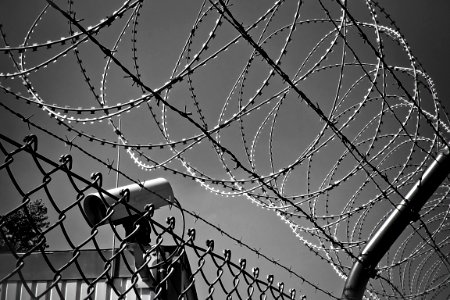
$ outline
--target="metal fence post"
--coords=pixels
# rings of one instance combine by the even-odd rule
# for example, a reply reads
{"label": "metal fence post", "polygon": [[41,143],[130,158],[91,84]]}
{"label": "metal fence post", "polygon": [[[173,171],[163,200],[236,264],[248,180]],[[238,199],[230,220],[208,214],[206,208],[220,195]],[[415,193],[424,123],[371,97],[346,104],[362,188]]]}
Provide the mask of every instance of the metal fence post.
{"label": "metal fence post", "polygon": [[353,266],[349,274],[344,287],[341,299],[346,300],[351,300],[362,299],[369,279],[374,275],[375,269],[379,262],[395,241],[401,234],[411,221],[417,220],[419,212],[422,207],[444,180],[450,172],[450,158],[449,149],[445,148],[427,169],[406,196],[404,200],[400,203],[370,240]]}

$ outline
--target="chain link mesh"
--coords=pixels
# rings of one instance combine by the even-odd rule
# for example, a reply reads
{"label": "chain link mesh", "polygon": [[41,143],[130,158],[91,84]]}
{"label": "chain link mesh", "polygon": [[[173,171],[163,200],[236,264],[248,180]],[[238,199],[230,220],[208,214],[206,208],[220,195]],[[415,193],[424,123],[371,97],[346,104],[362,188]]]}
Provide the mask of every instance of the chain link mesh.
{"label": "chain link mesh", "polygon": [[[134,261],[126,253],[130,243],[136,243],[135,233],[144,222],[150,224],[145,233],[151,234],[155,242],[143,249],[145,265],[149,265],[152,256],[157,256],[161,258],[149,267],[150,272],[159,272],[153,287],[156,299],[169,299],[165,287],[175,274],[176,265],[187,266],[186,253],[190,253],[190,258],[192,271],[184,286],[176,295],[180,299],[196,299],[186,296],[195,289],[195,285],[206,286],[208,293],[207,298],[267,298],[280,299],[297,299],[295,290],[285,291],[283,283],[275,284],[272,274],[265,278],[260,278],[258,268],[248,269],[245,258],[236,263],[231,260],[231,250],[224,250],[223,254],[215,253],[214,240],[208,240],[205,248],[197,245],[195,228],[187,229],[184,239],[174,232],[176,224],[175,218],[169,217],[166,224],[161,224],[152,219],[154,212],[153,206],[148,206],[144,212],[137,211],[133,206],[127,205],[128,192],[121,197],[116,198],[116,204],[108,208],[105,221],[109,219],[114,211],[115,205],[124,205],[136,214],[132,233],[124,237],[117,233],[114,226],[108,222],[120,241],[120,245],[109,258],[99,247],[96,240],[100,224],[94,224],[91,233],[81,244],[74,243],[64,224],[65,218],[71,214],[82,214],[88,222],[82,203],[89,189],[104,193],[108,192],[102,188],[102,174],[96,173],[88,180],[71,171],[73,162],[71,155],[63,155],[58,164],[38,152],[36,136],[31,135],[26,137],[22,145],[1,134],[0,148],[4,161],[0,166],[2,176],[6,175],[22,197],[22,201],[0,218],[0,224],[2,228],[8,216],[20,210],[27,211],[27,205],[40,191],[44,191],[51,206],[59,215],[58,220],[54,222],[46,229],[38,234],[38,241],[26,253],[18,253],[10,241],[11,237],[2,233],[5,240],[16,260],[16,267],[12,269],[1,279],[0,284],[15,276],[19,276],[29,293],[38,298],[44,298],[62,282],[62,273],[67,269],[75,266],[87,285],[87,298],[92,298],[97,282],[106,280],[119,298],[124,298],[135,289],[134,284],[138,283],[140,269],[136,269]],[[36,295],[27,284],[27,278],[22,275],[21,270],[27,265],[27,257],[37,250],[45,256],[46,235],[60,228],[65,239],[71,246],[72,256],[59,267],[53,266],[51,260],[47,261],[54,279],[45,291]],[[86,271],[77,259],[84,245],[92,241],[101,257],[104,268],[97,278],[87,278],[83,275]],[[34,187],[23,187],[22,180],[14,175],[15,165],[18,159],[24,160],[27,155],[33,163],[29,168],[39,170],[43,183]],[[61,208],[54,196],[50,184],[56,177],[65,177],[75,193],[76,199],[67,207]],[[123,258],[133,284],[123,291],[116,288],[114,284],[113,269],[118,256]],[[29,220],[32,225],[34,220],[29,215]],[[162,245],[167,243],[174,245],[170,247]],[[139,297],[139,292],[135,294]]]}

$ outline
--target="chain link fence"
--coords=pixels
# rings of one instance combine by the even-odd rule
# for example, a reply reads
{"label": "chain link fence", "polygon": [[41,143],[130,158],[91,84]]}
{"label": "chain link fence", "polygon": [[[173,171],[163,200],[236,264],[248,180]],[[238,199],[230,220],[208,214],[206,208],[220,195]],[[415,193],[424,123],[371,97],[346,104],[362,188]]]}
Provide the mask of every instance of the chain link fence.
{"label": "chain link fence", "polygon": [[[57,289],[63,281],[63,273],[70,268],[76,268],[87,287],[86,299],[94,298],[95,285],[100,281],[105,281],[112,289],[114,294],[121,299],[125,299],[128,293],[134,293],[139,299],[138,284],[142,289],[143,271],[150,275],[147,279],[147,287],[154,291],[154,299],[197,299],[196,286],[207,289],[207,298],[229,299],[234,298],[245,299],[254,298],[299,299],[294,289],[286,291],[283,283],[276,284],[272,275],[261,279],[258,268],[249,269],[244,258],[234,263],[230,250],[224,250],[223,254],[219,254],[214,250],[214,240],[207,240],[206,247],[199,246],[196,241],[196,232],[194,228],[184,230],[181,237],[174,232],[176,226],[184,226],[176,223],[175,218],[169,217],[166,224],[161,224],[153,220],[154,209],[152,205],[147,206],[144,211],[138,211],[128,203],[130,195],[125,189],[121,197],[113,197],[115,204],[108,207],[105,217],[97,224],[93,224],[92,231],[81,244],[75,244],[66,229],[64,220],[70,214],[82,215],[89,221],[82,206],[89,190],[105,194],[109,193],[102,188],[102,174],[94,173],[91,179],[83,178],[72,171],[72,157],[64,154],[58,163],[38,153],[38,141],[35,135],[27,136],[21,144],[1,134],[0,148],[2,152],[1,177],[7,177],[20,195],[13,208],[0,219],[0,228],[4,228],[9,216],[23,211],[36,235],[35,241],[28,251],[21,253],[17,252],[11,237],[2,230],[2,237],[15,259],[15,265],[9,270],[3,270],[4,277],[0,280],[0,284],[5,284],[11,277],[20,278],[24,287],[33,298],[46,299],[52,290]],[[27,258],[37,251],[46,257],[46,236],[56,229],[61,229],[65,239],[71,246],[71,256],[58,267],[54,267],[52,260],[46,260],[54,278],[45,290],[35,294],[22,271],[33,266],[29,266]],[[42,192],[46,193],[46,203],[51,203],[51,208],[59,213],[58,219],[42,231],[37,227],[27,205]],[[84,273],[88,271],[77,261],[86,243],[94,243],[103,269],[96,278],[87,278]],[[32,187],[23,187],[21,179],[14,174],[17,160],[27,159],[23,156],[28,156],[35,165],[29,165],[29,169],[37,169],[41,174],[42,184]],[[75,196],[75,200],[65,208],[60,207],[50,184],[55,177],[66,177]],[[125,206],[133,217],[128,234],[124,237],[119,234],[109,220],[116,206]],[[96,240],[100,223],[106,223],[110,226],[119,242],[110,256],[99,248]],[[119,256],[130,273],[131,284],[124,290],[118,289],[114,283],[114,267]],[[137,255],[133,257],[128,254],[140,251],[142,260],[140,267],[136,261]],[[151,235],[150,243],[143,243],[142,239],[149,240]],[[59,290],[60,298],[64,298],[63,293]],[[167,243],[173,246],[162,245]]]}

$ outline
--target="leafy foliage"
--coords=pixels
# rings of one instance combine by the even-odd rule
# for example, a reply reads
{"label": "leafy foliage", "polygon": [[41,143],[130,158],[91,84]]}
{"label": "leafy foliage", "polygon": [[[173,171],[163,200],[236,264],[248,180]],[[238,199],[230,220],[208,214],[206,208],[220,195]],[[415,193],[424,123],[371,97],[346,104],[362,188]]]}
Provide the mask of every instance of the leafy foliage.
{"label": "leafy foliage", "polygon": [[41,244],[41,247],[48,247],[45,241],[45,237],[40,235],[41,231],[49,226],[47,213],[47,209],[40,198],[39,200],[31,201],[24,206],[4,216],[0,216],[0,250],[8,250],[18,252],[26,252],[36,245]]}

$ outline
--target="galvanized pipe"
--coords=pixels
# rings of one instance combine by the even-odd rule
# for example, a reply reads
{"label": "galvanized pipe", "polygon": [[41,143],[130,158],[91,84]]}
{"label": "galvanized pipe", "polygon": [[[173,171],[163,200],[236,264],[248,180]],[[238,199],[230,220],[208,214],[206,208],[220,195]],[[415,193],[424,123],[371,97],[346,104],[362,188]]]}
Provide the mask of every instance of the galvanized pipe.
{"label": "galvanized pipe", "polygon": [[362,299],[369,279],[375,275],[375,269],[379,262],[395,241],[401,234],[411,221],[416,221],[419,217],[419,213],[422,207],[446,178],[450,172],[450,158],[449,149],[445,148],[427,169],[419,180],[408,193],[405,198],[395,209],[384,223],[370,240],[353,266],[347,279],[344,287],[341,299],[346,300],[358,300]]}

